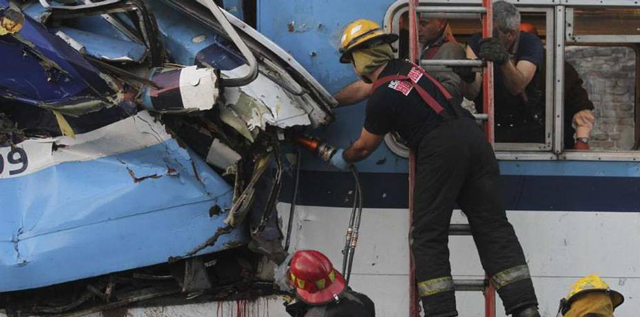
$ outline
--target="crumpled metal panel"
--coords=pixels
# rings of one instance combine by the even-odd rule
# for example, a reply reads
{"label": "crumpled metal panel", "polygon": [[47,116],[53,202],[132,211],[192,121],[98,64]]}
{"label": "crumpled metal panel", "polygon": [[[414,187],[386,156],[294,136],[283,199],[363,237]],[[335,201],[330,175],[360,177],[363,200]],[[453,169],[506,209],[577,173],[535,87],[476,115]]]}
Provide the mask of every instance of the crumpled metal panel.
{"label": "crumpled metal panel", "polygon": [[[31,105],[59,110],[67,114],[79,115],[98,110],[103,107],[117,104],[123,96],[117,94],[117,89],[111,78],[103,74],[87,61],[76,51],[60,38],[51,33],[44,27],[26,15],[23,27],[18,33],[4,36],[0,48],[0,68],[2,72],[0,79],[0,97]],[[0,0],[0,7],[8,7],[9,3],[5,0]]]}
{"label": "crumpled metal panel", "polygon": [[[76,140],[66,137],[24,141],[15,147],[0,147],[0,154],[6,163],[0,177],[0,198],[3,202],[0,217],[0,292],[40,287],[164,262],[171,256],[181,256],[210,237],[217,228],[223,227],[226,213],[210,216],[209,209],[216,204],[225,210],[231,207],[232,188],[202,161],[165,132],[165,127],[143,111],[137,115],[89,133],[76,135]],[[220,237],[215,246],[204,249],[201,253],[208,253],[224,249],[246,240],[241,228]],[[18,158],[16,148],[21,149],[28,164],[20,173],[10,173],[22,169],[23,164],[9,163],[8,157]]]}
{"label": "crumpled metal panel", "polygon": [[[239,30],[242,36],[259,60],[259,74],[255,81],[242,87],[227,87],[223,93],[227,100],[226,105],[235,109],[238,116],[246,122],[250,131],[258,127],[263,129],[268,125],[284,128],[303,125],[311,125],[316,126],[328,123],[332,120],[328,99],[332,99],[317,82],[308,81],[302,72],[297,71],[298,63],[280,49],[276,52],[275,47],[268,47],[264,43],[273,44],[254,30],[251,34],[246,33],[250,26],[245,24]],[[180,63],[186,65],[196,64],[220,69],[223,77],[237,77],[247,73],[244,59],[223,36],[216,33],[214,29],[174,8],[172,4],[168,5],[161,1],[149,1],[148,4],[153,10],[162,33],[164,42],[170,56]],[[200,5],[182,1],[179,5],[193,7],[194,10],[201,9]],[[324,98],[311,94],[311,90],[321,91]],[[250,112],[243,114],[237,113],[244,111]],[[276,56],[283,60],[278,60],[272,56]],[[248,105],[251,109],[245,110]],[[295,79],[291,73],[295,74]]]}
{"label": "crumpled metal panel", "polygon": [[[147,49],[144,45],[128,41],[115,38],[112,36],[106,36],[69,27],[62,27],[58,30],[82,46],[76,49],[93,57],[109,61],[120,62],[142,62],[147,55]],[[61,35],[56,32],[57,35],[64,39]]]}

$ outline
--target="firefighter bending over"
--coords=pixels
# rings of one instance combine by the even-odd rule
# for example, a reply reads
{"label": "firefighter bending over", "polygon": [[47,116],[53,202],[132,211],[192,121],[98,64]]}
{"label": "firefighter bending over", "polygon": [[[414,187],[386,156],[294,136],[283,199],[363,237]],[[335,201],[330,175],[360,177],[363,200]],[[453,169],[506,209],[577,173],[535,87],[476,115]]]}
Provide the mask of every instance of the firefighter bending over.
{"label": "firefighter bending over", "polygon": [[507,313],[519,317],[539,316],[536,297],[523,251],[501,203],[498,165],[491,146],[470,113],[462,108],[458,102],[451,102],[451,96],[442,85],[421,68],[409,62],[394,59],[390,43],[398,39],[396,35],[384,33],[374,21],[358,20],[347,26],[341,40],[341,63],[351,63],[357,75],[365,82],[373,83],[372,92],[367,104],[364,127],[359,138],[346,150],[338,150],[330,160],[336,168],[345,169],[352,163],[364,160],[378,147],[387,132],[397,132],[417,155],[417,177],[414,196],[414,211],[411,235],[413,240],[412,251],[415,258],[417,282],[426,316],[457,316],[453,282],[449,260],[448,233],[453,207],[456,202],[467,215],[483,267],[501,297]]}
{"label": "firefighter bending over", "polygon": [[341,274],[335,270],[327,257],[318,251],[308,250],[295,252],[291,260],[288,276],[289,284],[295,288],[298,302],[287,306],[286,310],[291,316],[298,317],[342,317],[346,316],[375,317],[375,311],[374,304],[366,295],[353,291],[345,285],[345,281]]}
{"label": "firefighter bending over", "polygon": [[[418,33],[421,50],[420,60],[461,60],[466,58],[465,50],[462,47],[455,39],[447,19],[433,18],[425,14],[420,14],[418,26]],[[352,105],[370,97],[371,89],[371,83],[365,83],[362,79],[345,87],[333,96],[340,105]],[[455,99],[462,100],[461,85],[461,79],[459,73],[469,74],[475,78],[475,73],[471,72],[470,68],[465,67],[456,70],[458,73],[452,71],[444,71],[438,72],[433,75],[447,90]],[[401,46],[399,55],[401,59],[405,59],[408,50]]]}

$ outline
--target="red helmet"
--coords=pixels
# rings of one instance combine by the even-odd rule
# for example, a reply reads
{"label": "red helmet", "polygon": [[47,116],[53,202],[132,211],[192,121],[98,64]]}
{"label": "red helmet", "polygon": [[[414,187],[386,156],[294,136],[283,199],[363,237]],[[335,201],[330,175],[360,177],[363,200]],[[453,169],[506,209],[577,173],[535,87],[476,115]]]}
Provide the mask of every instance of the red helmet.
{"label": "red helmet", "polygon": [[296,252],[291,259],[289,273],[289,283],[296,288],[296,292],[301,299],[308,304],[319,305],[331,302],[345,290],[345,281],[341,274],[334,269],[329,259],[323,254],[317,251],[311,250],[302,250]]}

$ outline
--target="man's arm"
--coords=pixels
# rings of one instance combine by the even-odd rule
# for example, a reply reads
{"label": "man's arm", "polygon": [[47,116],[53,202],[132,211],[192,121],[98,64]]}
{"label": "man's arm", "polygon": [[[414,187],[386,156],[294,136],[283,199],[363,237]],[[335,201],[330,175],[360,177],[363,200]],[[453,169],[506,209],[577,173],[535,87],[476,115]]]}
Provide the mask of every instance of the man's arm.
{"label": "man's arm", "polygon": [[384,137],[383,135],[379,135],[373,134],[369,132],[363,128],[360,136],[349,148],[344,151],[343,156],[344,160],[349,163],[357,162],[363,160],[369,156],[373,151],[375,151],[382,141]]}
{"label": "man's arm", "polygon": [[521,60],[515,65],[510,61],[507,62],[500,66],[499,66],[503,76],[505,85],[511,95],[518,95],[525,91],[526,86],[530,83],[534,76],[537,68],[535,64],[525,60]]}
{"label": "man's arm", "polygon": [[[482,83],[482,77],[481,73],[476,73],[476,78],[474,82],[472,83],[461,82],[461,89],[463,96],[469,100],[474,100],[479,94]],[[466,55],[467,59],[476,60],[478,59],[477,55],[475,54],[469,44],[466,49]]]}
{"label": "man's arm", "polygon": [[333,96],[339,103],[338,107],[342,106],[351,105],[355,104],[366,99],[370,97],[371,92],[372,84],[368,84],[361,80],[355,82],[350,84],[343,88]]}
{"label": "man's arm", "polygon": [[575,138],[589,138],[591,130],[593,129],[595,118],[591,110],[594,110],[594,105],[590,100],[587,92],[583,87],[583,82],[575,68],[569,63],[565,61],[565,80],[564,84],[565,94],[565,115],[573,115],[572,124],[575,129]]}
{"label": "man's arm", "polygon": [[[462,100],[461,79],[454,71],[443,71],[441,72],[435,72],[432,74],[434,78],[438,80],[456,100]],[[463,60],[466,58],[464,50],[461,45],[456,42],[449,42],[442,45],[438,51],[433,57],[434,60]]]}

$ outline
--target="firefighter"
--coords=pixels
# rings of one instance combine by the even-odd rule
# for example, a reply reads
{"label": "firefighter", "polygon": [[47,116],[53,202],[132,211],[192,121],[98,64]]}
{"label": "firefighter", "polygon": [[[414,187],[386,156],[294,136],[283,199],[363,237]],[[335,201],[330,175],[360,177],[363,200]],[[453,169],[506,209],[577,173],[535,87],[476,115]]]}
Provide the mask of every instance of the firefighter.
{"label": "firefighter", "polygon": [[290,284],[295,290],[298,301],[287,306],[286,310],[291,316],[298,317],[345,317],[349,316],[370,317],[375,317],[375,309],[374,304],[366,295],[353,291],[345,285],[345,281],[342,275],[334,269],[328,258],[320,252],[312,250],[302,250],[296,252],[291,259],[288,278]]}
{"label": "firefighter", "polygon": [[453,207],[456,202],[467,215],[483,266],[502,299],[507,313],[519,317],[539,316],[536,297],[523,251],[502,205],[499,188],[499,170],[493,149],[469,112],[463,109],[437,81],[420,67],[409,62],[395,59],[390,44],[398,38],[394,35],[384,33],[376,23],[368,20],[357,20],[347,26],[341,39],[340,62],[351,63],[357,75],[365,82],[373,83],[371,96],[366,106],[364,126],[358,139],[347,150],[339,149],[331,158],[331,164],[340,169],[346,169],[351,164],[365,159],[378,147],[387,132],[397,132],[417,155],[416,185],[414,195],[414,211],[411,235],[418,287],[426,316],[457,316],[453,282],[449,260],[448,233]]}
{"label": "firefighter", "polygon": [[558,316],[571,317],[613,317],[613,311],[625,301],[623,295],[616,291],[610,289],[608,284],[601,279],[598,275],[592,275],[580,279],[573,285],[567,297],[561,300]]}
{"label": "firefighter", "polygon": [[[455,39],[447,19],[433,18],[421,13],[418,25],[418,33],[421,50],[420,60],[462,60],[466,58],[466,54],[464,49]],[[460,76],[472,76],[475,80],[475,75],[468,66],[460,68],[454,68],[454,71],[443,71],[435,73],[434,76],[447,90],[455,99],[462,100],[461,85],[461,80]],[[333,96],[340,105],[349,105],[357,103],[369,97],[371,90],[371,83],[366,83],[361,80],[348,85]],[[401,46],[399,56],[406,59],[408,51]]]}

